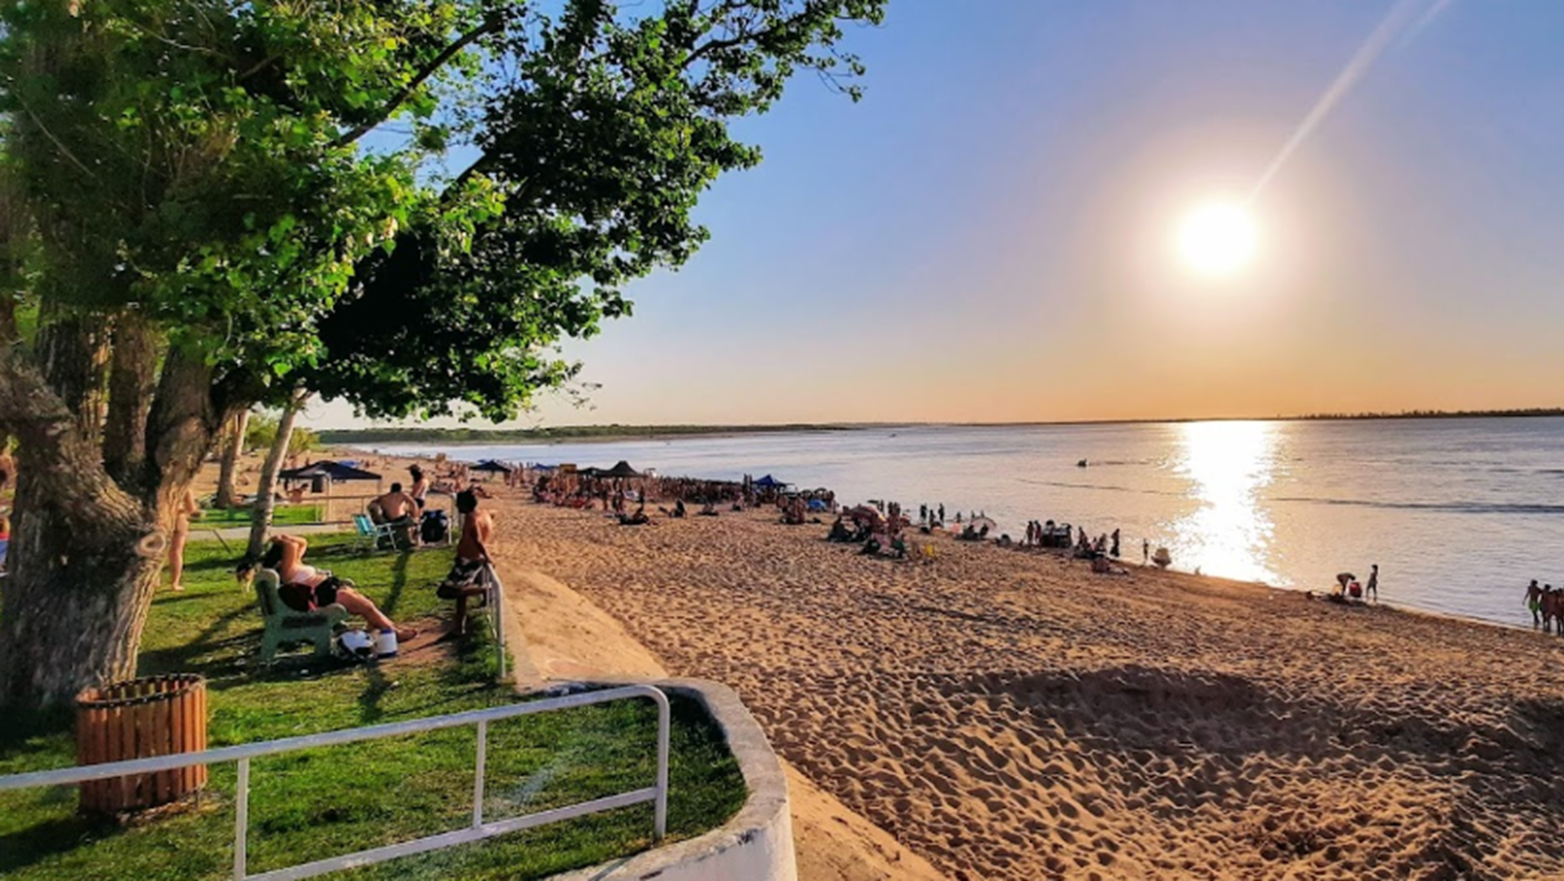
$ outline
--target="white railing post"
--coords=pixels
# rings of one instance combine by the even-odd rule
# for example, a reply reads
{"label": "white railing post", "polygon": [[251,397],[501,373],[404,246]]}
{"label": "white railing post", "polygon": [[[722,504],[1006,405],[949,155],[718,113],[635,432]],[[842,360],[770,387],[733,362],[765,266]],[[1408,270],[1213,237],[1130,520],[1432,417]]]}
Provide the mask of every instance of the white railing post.
{"label": "white railing post", "polygon": [[247,836],[250,758],[241,758],[238,762],[238,777],[236,787],[236,802],[234,872],[235,881],[244,881],[247,877]]}
{"label": "white railing post", "polygon": [[487,720],[480,720],[477,724],[477,747],[475,770],[473,816],[473,828],[481,827],[483,821],[483,809],[486,767],[487,731]]}
{"label": "white railing post", "polygon": [[659,692],[656,701],[658,709],[658,724],[656,797],[654,803],[654,840],[661,840],[666,834],[671,719],[671,711],[667,698]]}
{"label": "white railing post", "polygon": [[506,644],[504,628],[504,594],[503,585],[491,563],[485,563],[482,576],[487,592],[486,598],[494,631],[497,650],[497,680],[504,680],[506,675]]}

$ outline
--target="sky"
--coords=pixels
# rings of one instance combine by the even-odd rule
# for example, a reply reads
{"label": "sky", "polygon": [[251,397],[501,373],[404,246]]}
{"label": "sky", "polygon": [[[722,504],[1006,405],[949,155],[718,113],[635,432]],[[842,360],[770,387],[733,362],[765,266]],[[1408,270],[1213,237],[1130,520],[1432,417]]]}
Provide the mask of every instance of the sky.
{"label": "sky", "polygon": [[[765,150],[761,166],[720,179],[696,212],[713,237],[682,270],[660,272],[629,287],[635,314],[563,349],[595,387],[585,408],[551,396],[515,425],[836,422],[985,422],[1234,417],[1420,409],[1495,409],[1564,404],[1564,52],[1564,4],[1550,0],[1303,0],[1092,0],[892,0],[884,27],[850,30],[846,45],[868,64],[865,100],[856,104],[803,76],[771,113],[736,124],[735,134]],[[1256,243],[1248,264],[1220,277],[1199,271],[1178,251],[1180,224],[1198,206],[1223,201],[1248,207]],[[1283,147],[1376,30],[1394,13],[1404,25],[1247,202]],[[313,406],[306,425],[365,425],[339,405]]]}

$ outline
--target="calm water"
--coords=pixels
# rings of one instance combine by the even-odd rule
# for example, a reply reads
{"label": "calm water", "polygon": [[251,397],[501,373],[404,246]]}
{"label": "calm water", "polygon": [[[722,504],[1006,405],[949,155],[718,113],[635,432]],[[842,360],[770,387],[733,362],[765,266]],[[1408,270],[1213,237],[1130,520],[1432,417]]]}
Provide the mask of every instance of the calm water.
{"label": "calm water", "polygon": [[[449,451],[461,458],[609,466],[620,459],[667,474],[728,478],[769,473],[805,487],[831,486],[843,502],[887,497],[909,505],[945,503],[948,512],[983,510],[1015,537],[1028,519],[1069,521],[1095,534],[1121,528],[1125,557],[1138,561],[1142,537],[1172,550],[1175,568],[1288,587],[1329,589],[1336,573],[1348,569],[1366,580],[1371,562],[1381,566],[1381,598],[1390,603],[1511,624],[1530,624],[1521,598],[1530,577],[1564,586],[1564,418],[1523,419],[1257,422],[969,428],[928,427],[611,443],[465,447]],[[406,445],[386,450],[426,452]]]}

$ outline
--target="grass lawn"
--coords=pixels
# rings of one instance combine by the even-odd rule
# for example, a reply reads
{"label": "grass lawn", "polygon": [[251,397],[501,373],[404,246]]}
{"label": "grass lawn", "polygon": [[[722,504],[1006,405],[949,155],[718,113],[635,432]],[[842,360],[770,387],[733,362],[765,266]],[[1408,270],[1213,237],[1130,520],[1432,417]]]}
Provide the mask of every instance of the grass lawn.
{"label": "grass lawn", "polygon": [[[141,659],[141,674],[192,671],[206,676],[209,693],[209,742],[214,747],[495,706],[518,700],[508,686],[492,684],[494,650],[483,636],[438,652],[431,648],[374,666],[294,657],[266,670],[255,663],[261,626],[252,596],[235,588],[230,559],[215,542],[189,545],[183,594],[161,593],[151,609]],[[476,733],[470,727],[302,752],[252,761],[248,860],[251,873],[464,827],[470,823]],[[235,765],[214,765],[202,805],[156,819],[113,824],[78,817],[75,787],[0,793],[0,876],[12,881],[65,881],[69,879],[216,879],[232,877]],[[655,781],[656,710],[647,701],[627,701],[490,723],[484,818],[494,821],[650,785]],[[531,879],[633,853],[651,844],[652,807],[645,804],[330,876],[359,879]],[[718,826],[737,811],[746,796],[741,774],[715,726],[693,702],[675,698],[668,828],[670,838],[687,838]],[[354,581],[395,620],[427,629],[447,610],[432,589],[450,565],[450,550],[354,557],[347,550],[348,536],[311,536],[310,561]],[[75,761],[69,718],[58,716],[9,721],[0,728],[0,775],[73,765]]]}
{"label": "grass lawn", "polygon": [[[228,509],[206,508],[193,518],[193,524],[201,526],[248,526],[252,521],[252,511],[247,507]],[[321,522],[321,505],[286,505],[278,504],[273,511],[273,524],[279,526],[290,526],[317,523]]]}

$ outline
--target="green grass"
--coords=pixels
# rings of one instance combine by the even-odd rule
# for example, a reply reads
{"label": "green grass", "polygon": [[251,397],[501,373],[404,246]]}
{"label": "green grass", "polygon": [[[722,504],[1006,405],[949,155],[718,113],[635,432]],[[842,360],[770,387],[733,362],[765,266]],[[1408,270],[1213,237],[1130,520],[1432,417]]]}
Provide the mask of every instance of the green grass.
{"label": "green grass", "polygon": [[[220,746],[502,705],[517,700],[507,686],[492,684],[494,646],[477,636],[437,662],[354,665],[295,657],[268,669],[255,665],[260,623],[250,595],[235,588],[230,559],[214,542],[189,545],[184,594],[162,593],[152,605],[141,657],[142,674],[189,670],[206,676],[209,693],[209,741]],[[463,827],[470,823],[475,734],[464,728],[296,753],[254,761],[251,779],[249,869],[256,872]],[[217,765],[200,807],[154,820],[115,824],[78,817],[74,787],[0,794],[0,876],[12,881],[62,881],[81,878],[212,879],[231,877],[235,767]],[[627,701],[490,724],[484,816],[492,821],[651,785],[655,775],[656,712],[647,701]],[[651,805],[641,805],[332,876],[358,878],[532,879],[630,854],[651,844]],[[672,839],[697,835],[731,818],[746,798],[742,778],[716,727],[693,702],[675,698],[668,830]],[[447,612],[432,590],[450,564],[450,551],[368,556],[347,554],[346,536],[311,536],[310,561],[353,580],[400,624]],[[0,731],[0,775],[68,766],[75,760],[68,718],[57,715],[9,721]]]}
{"label": "green grass", "polygon": [[[201,526],[248,526],[252,521],[252,511],[246,508],[220,509],[210,508],[204,509],[192,519],[193,524]],[[273,524],[279,526],[291,526],[317,523],[321,522],[321,505],[277,505],[273,511]]]}

